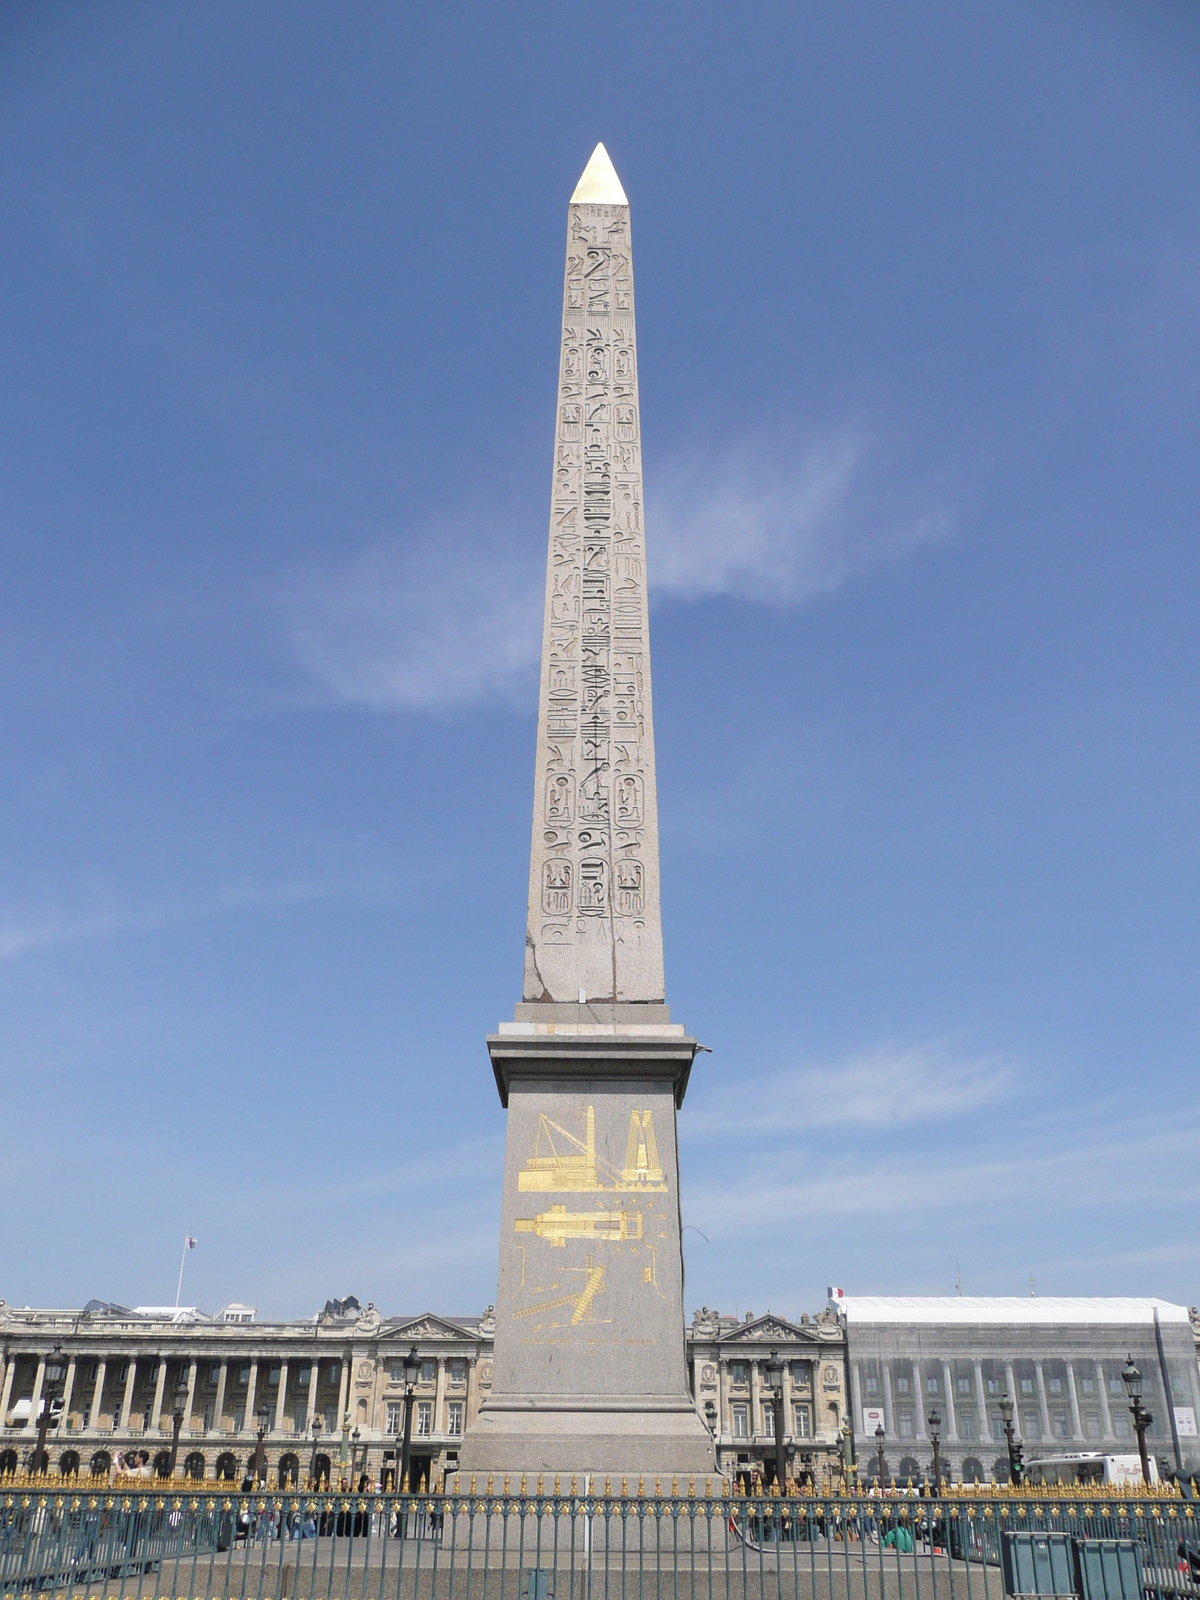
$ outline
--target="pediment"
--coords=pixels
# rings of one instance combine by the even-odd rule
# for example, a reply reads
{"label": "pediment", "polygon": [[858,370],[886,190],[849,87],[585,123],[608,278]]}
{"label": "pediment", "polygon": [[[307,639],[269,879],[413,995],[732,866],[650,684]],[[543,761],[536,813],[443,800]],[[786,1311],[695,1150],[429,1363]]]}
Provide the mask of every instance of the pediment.
{"label": "pediment", "polygon": [[386,1332],[389,1337],[417,1339],[443,1339],[461,1340],[475,1338],[474,1332],[430,1312],[414,1319],[389,1322],[386,1326]]}
{"label": "pediment", "polygon": [[783,1318],[767,1314],[722,1336],[719,1341],[722,1346],[744,1343],[781,1343],[814,1342],[820,1337],[816,1326],[794,1324]]}

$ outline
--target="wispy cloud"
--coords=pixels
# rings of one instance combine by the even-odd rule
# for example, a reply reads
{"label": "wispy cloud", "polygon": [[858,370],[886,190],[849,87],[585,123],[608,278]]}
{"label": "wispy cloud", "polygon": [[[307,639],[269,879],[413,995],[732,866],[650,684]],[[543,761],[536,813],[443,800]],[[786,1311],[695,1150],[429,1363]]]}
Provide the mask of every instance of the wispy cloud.
{"label": "wispy cloud", "polygon": [[914,486],[896,448],[862,425],[821,433],[769,426],[717,449],[692,449],[669,460],[648,485],[648,523],[653,544],[649,552],[652,584],[662,593],[687,599],[726,595],[779,605],[797,604],[828,592],[880,565],[898,561],[949,533],[952,519],[941,495]]}
{"label": "wispy cloud", "polygon": [[469,537],[474,518],[464,514],[460,531],[450,523],[407,541],[397,538],[375,540],[339,569],[327,566],[296,575],[288,586],[286,610],[291,639],[299,661],[321,688],[336,700],[375,708],[438,712],[483,700],[509,699],[530,685],[540,654],[544,547],[541,539],[530,535],[528,552],[518,558]]}
{"label": "wispy cloud", "polygon": [[847,1126],[881,1129],[917,1121],[926,1124],[972,1113],[1008,1094],[1017,1076],[1014,1065],[999,1055],[973,1055],[956,1048],[952,1041],[942,1040],[909,1046],[880,1046],[838,1062],[806,1063],[739,1082],[734,1092],[721,1093],[688,1121],[693,1134],[740,1132],[790,1132],[803,1128]]}
{"label": "wispy cloud", "polygon": [[[290,576],[283,605],[293,654],[313,682],[337,703],[435,713],[481,701],[527,701],[539,656],[545,557],[543,513],[465,504],[430,525],[376,537],[343,562],[317,564]],[[779,605],[804,603],[886,562],[898,562],[951,530],[945,490],[914,486],[897,448],[863,426],[822,433],[770,426],[713,449],[688,448],[653,473],[647,488],[648,566],[653,593],[685,601],[724,596]]]}

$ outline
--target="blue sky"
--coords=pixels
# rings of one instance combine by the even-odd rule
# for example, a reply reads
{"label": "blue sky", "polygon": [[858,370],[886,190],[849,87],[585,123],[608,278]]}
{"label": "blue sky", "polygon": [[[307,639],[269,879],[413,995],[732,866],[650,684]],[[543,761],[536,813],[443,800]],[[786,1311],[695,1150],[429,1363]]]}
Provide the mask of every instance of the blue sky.
{"label": "blue sky", "polygon": [[668,1001],[706,1044],[680,1122],[689,1308],[815,1310],[831,1281],[853,1292],[951,1293],[958,1259],[965,1292],[1200,1295],[1197,1071],[1200,289],[1200,14],[1191,3],[790,3],[778,6],[8,5],[0,22],[0,1116],[4,1145],[0,1293],[17,1305],[171,1299],[184,1231],[197,1235],[183,1299],[298,1316],[345,1292],[394,1311],[476,1312],[494,1297],[503,1122],[482,1040],[520,996],[540,613],[567,196],[601,138],[632,201],[646,471]]}

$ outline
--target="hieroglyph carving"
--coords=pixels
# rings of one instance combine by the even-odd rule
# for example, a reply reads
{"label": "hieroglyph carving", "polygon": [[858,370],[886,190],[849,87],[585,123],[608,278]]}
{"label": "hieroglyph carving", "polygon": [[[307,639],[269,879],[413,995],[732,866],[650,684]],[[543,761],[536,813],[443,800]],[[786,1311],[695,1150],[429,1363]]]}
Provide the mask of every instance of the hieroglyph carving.
{"label": "hieroglyph carving", "polygon": [[628,206],[573,204],[569,207],[557,424],[554,454],[524,998],[575,1001],[581,989],[589,1000],[663,1000],[657,826],[632,261]]}

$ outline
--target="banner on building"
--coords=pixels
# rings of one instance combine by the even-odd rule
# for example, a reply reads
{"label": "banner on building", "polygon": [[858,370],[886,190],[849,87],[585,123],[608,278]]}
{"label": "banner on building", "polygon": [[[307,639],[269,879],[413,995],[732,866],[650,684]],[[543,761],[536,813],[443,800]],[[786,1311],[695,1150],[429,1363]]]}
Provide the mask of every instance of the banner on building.
{"label": "banner on building", "polygon": [[1176,1431],[1179,1437],[1198,1437],[1198,1431],[1194,1407],[1186,1407],[1176,1406],[1174,1412]]}
{"label": "banner on building", "polygon": [[882,1407],[864,1407],[862,1413],[864,1435],[873,1436],[877,1427],[885,1426],[884,1419],[884,1411]]}

